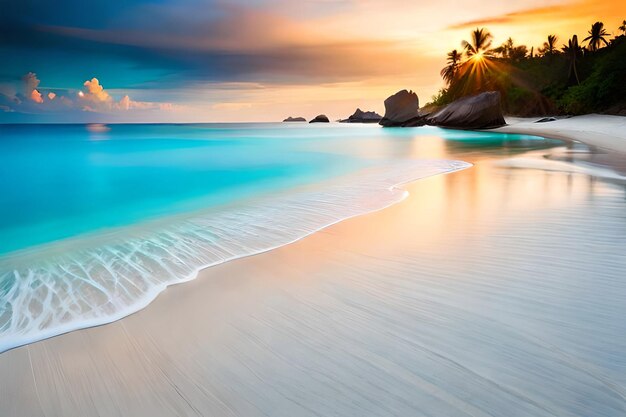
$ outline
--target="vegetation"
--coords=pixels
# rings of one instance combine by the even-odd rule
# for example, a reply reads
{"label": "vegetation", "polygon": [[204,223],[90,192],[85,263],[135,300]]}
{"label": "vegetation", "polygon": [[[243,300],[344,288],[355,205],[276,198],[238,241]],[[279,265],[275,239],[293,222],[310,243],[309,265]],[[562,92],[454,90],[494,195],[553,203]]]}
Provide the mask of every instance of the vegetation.
{"label": "vegetation", "polygon": [[499,47],[493,50],[500,58],[517,61],[526,57],[528,53],[527,47],[525,45],[515,46],[513,39],[509,36],[508,40]]}
{"label": "vegetation", "polygon": [[571,81],[573,75],[577,85],[581,84],[580,83],[577,70],[577,63],[580,56],[584,53],[583,49],[578,42],[577,35],[575,35],[568,41],[568,45],[564,45],[562,50],[566,57],[569,63],[568,77]]}
{"label": "vegetation", "polygon": [[538,49],[538,53],[539,52],[541,56],[552,55],[556,54],[557,53],[557,49],[558,37],[555,35],[548,35],[547,42],[544,42],[543,46],[539,48]]}
{"label": "vegetation", "polygon": [[472,32],[470,41],[463,40],[462,45],[465,50],[466,54],[469,58],[476,57],[476,56],[480,57],[484,55],[489,57],[492,51],[489,49],[492,43],[492,34],[485,29],[478,29],[478,28]]}
{"label": "vegetation", "polygon": [[592,25],[592,29],[588,32],[589,36],[584,39],[584,41],[588,41],[588,46],[590,51],[597,51],[600,47],[603,42],[607,47],[609,45],[605,38],[609,36],[609,35],[604,28],[604,24],[601,22],[597,22]]}
{"label": "vegetation", "polygon": [[448,84],[452,82],[456,77],[459,65],[462,59],[462,55],[456,49],[448,53],[447,66],[442,69],[440,73],[442,77]]}
{"label": "vegetation", "polygon": [[602,22],[594,22],[581,44],[575,34],[560,49],[558,36],[548,35],[545,42],[535,50],[524,45],[516,45],[513,39],[509,38],[502,45],[492,48],[493,36],[486,28],[478,28],[472,32],[469,40],[462,41],[463,51],[453,50],[447,54],[447,64],[440,72],[447,86],[438,92],[431,104],[437,106],[447,104],[461,97],[495,89],[501,93],[505,112],[524,116],[566,113],[577,114],[592,112],[606,112],[626,115],[626,19],[617,30],[618,35],[611,39]]}

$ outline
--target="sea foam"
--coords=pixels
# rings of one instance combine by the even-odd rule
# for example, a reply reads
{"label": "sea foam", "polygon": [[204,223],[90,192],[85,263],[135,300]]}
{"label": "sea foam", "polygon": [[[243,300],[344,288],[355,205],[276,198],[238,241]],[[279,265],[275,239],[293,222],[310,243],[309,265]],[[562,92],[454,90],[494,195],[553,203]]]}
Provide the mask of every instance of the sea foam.
{"label": "sea foam", "polygon": [[88,237],[70,239],[0,257],[0,352],[25,344],[74,330],[112,322],[144,308],[168,286],[194,279],[201,269],[231,260],[264,252],[296,241],[316,231],[343,220],[387,207],[404,199],[408,193],[398,185],[423,178],[467,168],[472,165],[461,161],[435,160],[404,160],[379,165],[333,182],[246,203],[169,219]]}

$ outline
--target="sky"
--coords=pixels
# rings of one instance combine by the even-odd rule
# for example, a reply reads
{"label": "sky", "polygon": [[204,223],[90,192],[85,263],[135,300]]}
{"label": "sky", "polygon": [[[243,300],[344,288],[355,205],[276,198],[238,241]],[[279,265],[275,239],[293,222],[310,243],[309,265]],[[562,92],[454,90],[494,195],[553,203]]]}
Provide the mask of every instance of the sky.
{"label": "sky", "polygon": [[401,89],[416,90],[422,106],[444,85],[439,75],[448,51],[459,47],[475,27],[486,27],[493,33],[495,46],[512,37],[516,44],[540,47],[549,33],[558,35],[560,45],[575,33],[582,40],[594,21],[603,21],[608,32],[616,36],[621,21],[626,18],[626,2],[618,0],[521,0],[505,2],[501,0],[299,0],[117,0],[0,0],[0,123],[179,122],[279,121],[288,116],[302,116],[309,119],[323,113],[332,119],[345,118],[358,108],[384,113],[383,99]]}

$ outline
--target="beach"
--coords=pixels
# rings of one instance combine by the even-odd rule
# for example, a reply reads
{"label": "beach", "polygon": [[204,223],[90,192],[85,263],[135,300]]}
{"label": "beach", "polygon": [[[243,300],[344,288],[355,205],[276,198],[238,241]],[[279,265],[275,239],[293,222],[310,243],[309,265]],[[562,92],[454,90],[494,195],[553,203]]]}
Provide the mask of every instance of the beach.
{"label": "beach", "polygon": [[626,117],[595,114],[579,116],[567,118],[562,118],[552,121],[536,123],[540,118],[526,118],[506,117],[507,126],[496,129],[502,132],[536,134],[541,136],[559,139],[580,141],[591,147],[597,147],[617,152],[621,154],[626,153]]}
{"label": "beach", "polygon": [[626,152],[626,117],[594,114],[561,119],[542,123],[536,123],[540,118],[522,118],[508,117],[506,126],[496,129],[497,131],[513,133],[536,134],[541,136],[570,141],[578,141],[599,150],[595,155],[590,155],[590,162],[599,165],[603,165],[622,173],[626,173],[626,160],[623,156]]}
{"label": "beach", "polygon": [[[473,164],[471,168],[407,183],[408,198],[390,207],[342,221],[288,245],[202,270],[196,280],[169,287],[144,309],[111,324],[79,330],[0,353],[0,400],[3,416],[170,416],[174,415],[231,416],[363,416],[419,415],[618,416],[626,414],[626,288],[625,271],[626,190],[620,178],[626,153],[626,117],[592,115],[541,123],[514,118],[498,132],[530,134],[566,140],[566,144],[519,150],[506,143],[473,145],[460,142],[450,145],[436,138],[410,142],[405,157],[453,157]],[[586,143],[591,151],[570,141]]]}

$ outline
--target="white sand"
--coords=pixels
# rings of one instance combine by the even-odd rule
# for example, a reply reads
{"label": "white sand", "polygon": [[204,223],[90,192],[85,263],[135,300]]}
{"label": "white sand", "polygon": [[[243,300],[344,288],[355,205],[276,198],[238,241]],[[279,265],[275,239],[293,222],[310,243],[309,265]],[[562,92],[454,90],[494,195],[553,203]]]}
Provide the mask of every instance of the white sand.
{"label": "white sand", "polygon": [[[346,415],[451,416],[621,416],[626,414],[626,311],[624,189],[580,174],[503,169],[482,158],[472,169],[416,182],[409,187],[411,197],[392,208],[342,222],[291,245],[267,253],[207,269],[197,280],[170,288],[146,309],[112,324],[75,332],[0,354],[0,415],[5,416],[310,416]],[[612,150],[624,149],[624,120],[605,116],[588,116],[543,124],[520,122],[501,129],[557,137],[566,136]]]}
{"label": "white sand", "polygon": [[573,139],[589,145],[623,153],[626,153],[626,117],[592,114],[590,115],[579,116],[542,123],[534,123],[541,117],[533,118],[522,118],[506,117],[507,126],[494,130],[502,132],[532,134],[559,139]]}

